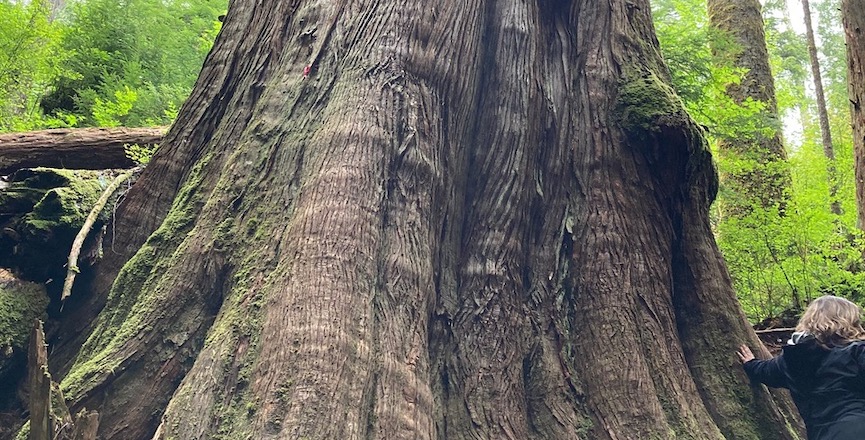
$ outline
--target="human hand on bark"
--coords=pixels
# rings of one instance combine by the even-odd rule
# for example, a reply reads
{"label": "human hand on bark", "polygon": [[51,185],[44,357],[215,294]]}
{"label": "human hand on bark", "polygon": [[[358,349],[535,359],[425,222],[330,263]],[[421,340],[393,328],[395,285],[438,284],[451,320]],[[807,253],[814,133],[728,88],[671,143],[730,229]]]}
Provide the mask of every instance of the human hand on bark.
{"label": "human hand on bark", "polygon": [[752,352],[748,346],[743,344],[738,348],[737,354],[739,359],[742,364],[746,363],[755,358]]}

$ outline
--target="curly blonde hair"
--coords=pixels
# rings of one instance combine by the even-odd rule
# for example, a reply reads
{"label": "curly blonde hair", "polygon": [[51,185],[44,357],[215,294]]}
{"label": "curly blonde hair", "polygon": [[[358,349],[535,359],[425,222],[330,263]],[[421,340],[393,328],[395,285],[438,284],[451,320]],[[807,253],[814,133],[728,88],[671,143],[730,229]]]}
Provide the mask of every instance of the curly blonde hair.
{"label": "curly blonde hair", "polygon": [[865,339],[865,330],[862,326],[861,321],[862,310],[858,305],[846,299],[831,295],[827,295],[816,299],[810,303],[796,326],[796,332],[806,332],[812,334],[821,343],[828,346],[844,345],[854,341]]}

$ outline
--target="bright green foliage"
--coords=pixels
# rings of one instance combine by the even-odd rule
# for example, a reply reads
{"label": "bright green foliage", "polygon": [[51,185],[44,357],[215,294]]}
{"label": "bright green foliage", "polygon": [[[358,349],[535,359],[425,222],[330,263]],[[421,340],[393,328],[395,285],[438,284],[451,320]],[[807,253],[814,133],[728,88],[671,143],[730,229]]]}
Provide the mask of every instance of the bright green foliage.
{"label": "bright green foliage", "polygon": [[147,165],[158,147],[158,145],[147,145],[131,144],[124,147],[126,157],[127,157],[135,162],[139,165]]}
{"label": "bright green foliage", "polygon": [[[791,30],[783,0],[769,0],[763,5],[767,39],[780,114],[800,114],[803,139],[788,139],[788,164],[767,165],[788,167],[793,178],[785,206],[759,206],[752,200],[748,214],[740,216],[722,216],[725,205],[744,206],[749,195],[732,191],[722,182],[713,212],[717,239],[731,273],[738,296],[748,316],[755,321],[778,314],[785,309],[801,307],[810,299],[823,294],[838,294],[860,300],[864,299],[865,277],[861,253],[862,240],[855,226],[856,211],[852,175],[852,147],[849,141],[849,127],[841,129],[846,120],[837,116],[847,111],[846,92],[838,82],[843,76],[843,45],[838,38],[838,21],[829,27],[824,19],[818,27],[827,35],[821,48],[831,52],[824,80],[828,92],[835,143],[843,215],[839,218],[831,213],[828,200],[827,162],[823,155],[813,100],[805,91],[806,81],[811,81],[807,47],[803,37]],[[763,103],[749,102],[739,107],[726,96],[725,85],[737,82],[743,72],[724,66],[724,60],[714,56],[710,47],[725,48],[730,44],[722,35],[712,35],[708,27],[704,0],[655,0],[653,4],[656,26],[663,54],[671,70],[674,87],[697,122],[706,127],[710,143],[716,145],[718,140],[747,140],[774,128],[756,116],[763,110]],[[722,175],[745,173],[774,173],[754,159],[714,150]],[[820,10],[836,10],[838,0],[828,0],[817,3]],[[735,52],[720,49],[715,54]]]}
{"label": "bright green foliage", "polygon": [[49,89],[51,82],[60,74],[60,67],[64,54],[59,51],[59,40],[62,27],[58,22],[50,20],[52,11],[47,0],[33,0],[29,2],[9,0],[0,0],[0,131],[18,131],[40,128],[44,125],[38,105],[39,97]]}
{"label": "bright green foliage", "polygon": [[[718,65],[718,60],[711,48],[731,48],[734,44],[729,38],[710,29],[706,15],[705,0],[663,0],[653,2],[653,12],[656,23],[656,29],[665,61],[670,68],[673,84],[691,116],[714,138],[741,139],[753,137],[758,131],[767,130],[772,124],[759,116],[765,107],[762,103],[749,100],[738,106],[726,93],[726,85],[739,83],[744,73],[732,66],[732,59],[728,59],[726,65]],[[733,54],[735,50],[721,50],[720,53]]]}
{"label": "bright green foliage", "polygon": [[191,89],[220,24],[216,17],[225,10],[225,0],[201,0],[191,1],[169,0],[87,0],[72,6],[70,17],[71,24],[62,41],[63,48],[69,55],[64,64],[66,71],[54,84],[54,90],[42,99],[42,106],[47,113],[59,116],[72,115],[75,125],[116,126],[135,126],[169,124]]}
{"label": "bright green foliage", "polygon": [[[811,148],[799,150],[789,159],[793,185],[783,218],[776,215],[771,210],[755,209],[748,215],[740,218],[725,218],[717,226],[718,241],[732,275],[740,301],[749,317],[755,320],[777,315],[785,309],[801,307],[809,300],[824,294],[837,294],[856,299],[863,299],[860,293],[865,286],[865,276],[858,247],[862,244],[852,227],[855,222],[855,210],[847,212],[839,219],[830,212],[827,194],[826,161],[818,145],[811,143]],[[724,203],[723,194],[718,203]],[[843,197],[849,199],[849,193]]]}
{"label": "bright green foliage", "polygon": [[0,131],[18,131],[61,126],[133,126],[164,125],[171,122],[191,90],[204,59],[222,25],[216,17],[225,11],[226,0],[84,0],[69,3],[64,11],[51,11],[48,0],[0,0]]}

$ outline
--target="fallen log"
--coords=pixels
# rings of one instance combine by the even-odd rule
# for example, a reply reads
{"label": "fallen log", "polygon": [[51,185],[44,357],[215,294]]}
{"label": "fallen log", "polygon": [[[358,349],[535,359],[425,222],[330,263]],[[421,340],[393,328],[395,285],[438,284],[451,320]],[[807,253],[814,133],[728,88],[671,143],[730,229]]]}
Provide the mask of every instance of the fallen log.
{"label": "fallen log", "polygon": [[125,153],[124,146],[130,144],[149,145],[158,144],[168,127],[129,128],[91,128],[57,129],[0,134],[0,175],[6,175],[18,169],[41,167],[75,169],[107,169],[130,168],[136,165]]}

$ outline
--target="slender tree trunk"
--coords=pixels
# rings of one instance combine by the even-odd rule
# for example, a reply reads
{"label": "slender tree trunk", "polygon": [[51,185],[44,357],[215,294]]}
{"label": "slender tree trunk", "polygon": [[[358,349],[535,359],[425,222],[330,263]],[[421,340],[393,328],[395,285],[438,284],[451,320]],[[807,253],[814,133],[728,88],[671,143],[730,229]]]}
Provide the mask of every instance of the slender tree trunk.
{"label": "slender tree trunk", "polygon": [[[729,36],[733,43],[732,47],[722,45],[714,48],[720,59],[732,59],[734,66],[746,72],[739,84],[732,84],[727,87],[727,92],[734,101],[741,104],[751,99],[766,106],[754,123],[759,127],[749,137],[721,140],[718,145],[722,155],[730,155],[756,163],[756,167],[721,176],[733,195],[727,214],[738,216],[747,214],[754,206],[776,210],[783,215],[788,197],[786,193],[790,184],[790,177],[786,162],[786,153],[780,137],[780,120],[778,116],[774,80],[770,69],[760,2],[756,0],[707,0],[710,25],[724,35]],[[771,134],[763,134],[767,129]]]}
{"label": "slender tree trunk", "polygon": [[847,47],[848,73],[848,85],[854,146],[856,189],[858,212],[858,226],[865,231],[865,0],[842,0],[841,7]]}
{"label": "slender tree trunk", "polygon": [[794,439],[803,431],[787,398],[750,387],[732,352],[741,341],[760,346],[739,307],[709,226],[708,209],[718,185],[706,143],[668,85],[668,73],[659,57],[647,1],[390,1],[234,1],[197,85],[157,154],[120,207],[113,242],[117,250],[100,265],[92,289],[109,293],[102,313],[80,351],[70,340],[57,356],[75,361],[61,384],[75,411],[82,406],[100,411],[100,438],[400,438],[594,439],[679,438]]}
{"label": "slender tree trunk", "polygon": [[804,15],[812,73],[817,101],[817,106],[824,154],[827,160],[827,174],[829,181],[829,200],[832,213],[836,215],[841,215],[841,207],[838,195],[839,186],[835,161],[835,156],[830,127],[820,67],[812,23],[809,0],[802,0]]}

